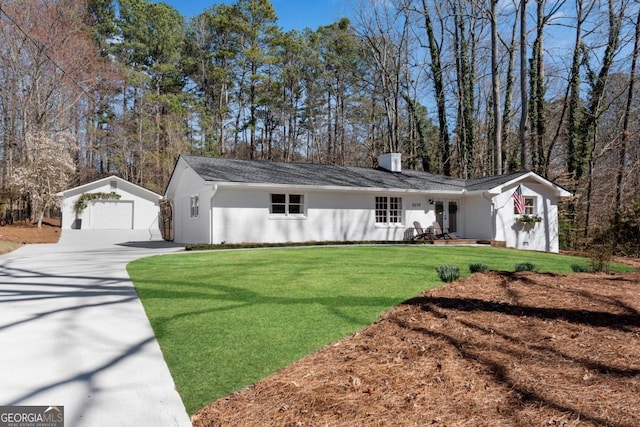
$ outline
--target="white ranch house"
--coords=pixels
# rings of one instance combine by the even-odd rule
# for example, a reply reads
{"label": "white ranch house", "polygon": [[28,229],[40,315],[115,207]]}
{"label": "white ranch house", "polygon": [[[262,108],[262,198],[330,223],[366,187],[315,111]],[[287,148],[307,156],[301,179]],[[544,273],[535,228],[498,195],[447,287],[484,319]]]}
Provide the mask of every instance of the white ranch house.
{"label": "white ranch house", "polygon": [[[162,196],[156,193],[116,176],[110,176],[57,193],[62,197],[62,229],[125,229],[148,230],[157,234],[158,226],[159,203]],[[97,199],[88,201],[87,206],[82,212],[77,213],[73,210],[76,202],[83,194],[100,193],[112,193],[118,194],[120,199]]]}
{"label": "white ranch house", "polygon": [[[179,243],[266,243],[320,241],[401,241],[415,235],[414,221],[425,227],[437,224],[461,238],[485,240],[514,248],[555,252],[559,251],[557,207],[558,198],[571,195],[566,190],[530,171],[470,180],[464,180],[417,171],[402,171],[399,153],[380,155],[378,168],[360,168],[329,165],[239,160],[193,156],[179,156],[165,194],[163,218],[168,225],[167,238]],[[514,213],[513,193],[519,185],[523,193],[526,213],[539,216],[542,221],[524,225]]]}

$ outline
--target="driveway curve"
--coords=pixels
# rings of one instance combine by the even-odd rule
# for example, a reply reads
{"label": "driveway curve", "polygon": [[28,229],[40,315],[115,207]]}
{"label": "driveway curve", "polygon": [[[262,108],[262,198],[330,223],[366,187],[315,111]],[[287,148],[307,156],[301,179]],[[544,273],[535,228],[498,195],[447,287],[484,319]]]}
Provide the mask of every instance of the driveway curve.
{"label": "driveway curve", "polygon": [[11,253],[0,256],[0,405],[29,405],[64,406],[66,426],[191,426],[190,419],[181,400],[141,303],[126,271],[126,264],[140,257],[176,251],[182,247],[150,237],[149,231],[113,230],[63,230],[59,243],[26,245]]}

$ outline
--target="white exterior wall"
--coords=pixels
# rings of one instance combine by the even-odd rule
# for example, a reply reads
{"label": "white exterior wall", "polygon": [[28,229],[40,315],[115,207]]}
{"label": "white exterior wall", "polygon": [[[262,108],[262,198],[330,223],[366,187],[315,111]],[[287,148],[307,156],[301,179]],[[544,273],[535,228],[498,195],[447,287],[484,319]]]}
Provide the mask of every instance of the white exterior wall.
{"label": "white exterior wall", "polygon": [[473,239],[493,239],[492,209],[490,200],[485,199],[481,194],[471,194],[464,197],[464,208],[461,209],[463,221],[465,225],[465,233],[463,237]]}
{"label": "white exterior wall", "polygon": [[[191,168],[186,166],[177,172],[181,174],[181,178],[177,180],[178,185],[171,190],[172,194],[167,194],[167,198],[172,201],[173,213],[173,225],[174,241],[181,243],[210,243],[210,202],[212,190],[211,186],[206,184]],[[199,197],[199,216],[191,218],[191,197],[196,195]],[[179,164],[176,168],[181,167]]]}
{"label": "white exterior wall", "polygon": [[[79,194],[63,198],[61,206],[61,215],[62,213],[61,228],[64,229],[71,229],[76,217],[73,207],[76,201],[82,193]],[[82,212],[79,217],[82,218],[89,215],[88,212]]]}
{"label": "white exterior wall", "polygon": [[[95,185],[92,183],[66,191],[63,198],[61,210],[62,210],[62,229],[71,229],[75,221],[76,217],[73,207],[78,198],[84,193],[94,193],[98,192],[109,193],[113,191],[121,196],[119,201],[133,203],[133,229],[152,229],[157,230],[157,222],[159,210],[159,204],[160,196],[120,179],[116,179],[117,185],[117,189],[113,190],[110,185],[111,179],[96,181]],[[82,228],[91,228],[91,202],[87,207],[78,217],[82,219]]]}
{"label": "white exterior wall", "polygon": [[496,235],[495,240],[505,241],[507,247],[521,249],[555,252],[559,252],[558,233],[557,198],[550,189],[540,184],[525,182],[520,185],[524,196],[535,198],[536,213],[542,217],[542,222],[531,225],[526,225],[516,222],[512,195],[518,185],[508,189],[493,198],[496,210]]}
{"label": "white exterior wall", "polygon": [[[181,181],[189,188],[199,187],[200,191],[200,219],[189,218],[190,196],[174,199],[174,241],[181,243],[241,243],[245,242],[266,243],[321,241],[403,240],[408,234],[413,235],[413,221],[419,221],[426,229],[435,219],[434,205],[428,205],[428,197],[422,194],[408,193],[305,190],[287,190],[280,188],[247,188],[240,186],[222,187],[208,191],[206,185],[198,187],[198,177],[186,174]],[[296,216],[270,215],[270,197],[271,193],[304,194],[306,215]],[[403,223],[386,225],[375,224],[375,196],[401,197],[403,205]],[[209,236],[209,224],[205,223],[205,216],[207,221],[213,220],[213,234]],[[208,205],[212,200],[211,216],[205,214]]]}
{"label": "white exterior wall", "polygon": [[[173,205],[173,236],[176,243],[273,243],[327,241],[400,241],[414,236],[414,221],[418,221],[425,230],[436,222],[435,206],[437,201],[455,201],[458,207],[456,236],[463,238],[504,241],[507,247],[523,249],[558,252],[557,195],[567,192],[540,182],[535,178],[520,180],[525,197],[535,197],[536,213],[543,217],[543,222],[528,227],[514,221],[512,194],[517,185],[492,188],[502,194],[473,192],[461,194],[440,194],[398,190],[338,189],[255,184],[206,182],[181,158],[177,164],[165,197]],[[375,202],[376,196],[402,197],[403,219],[399,224],[375,224]],[[300,194],[304,196],[305,215],[270,215],[271,194]],[[195,218],[190,215],[191,197],[195,195],[199,196],[199,215]]]}

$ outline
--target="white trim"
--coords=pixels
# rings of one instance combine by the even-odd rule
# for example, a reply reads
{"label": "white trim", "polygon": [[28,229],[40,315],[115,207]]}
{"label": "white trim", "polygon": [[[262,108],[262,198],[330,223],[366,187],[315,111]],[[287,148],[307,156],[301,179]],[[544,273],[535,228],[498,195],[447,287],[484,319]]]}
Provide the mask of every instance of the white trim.
{"label": "white trim", "polygon": [[206,184],[215,185],[222,187],[234,187],[262,189],[287,189],[287,191],[307,191],[311,190],[318,191],[330,191],[351,192],[356,191],[360,192],[383,193],[391,193],[406,194],[404,193],[421,194],[452,195],[465,194],[465,190],[452,191],[436,190],[408,189],[387,188],[331,186],[313,185],[302,185],[280,184],[227,182],[211,181],[205,181]]}
{"label": "white trim", "polygon": [[192,194],[189,199],[190,216],[188,217],[191,219],[198,219],[199,217],[200,200],[199,194]]}
{"label": "white trim", "polygon": [[[139,189],[146,193],[150,196],[155,199],[160,199],[162,196],[159,194],[138,185],[128,181],[115,175],[112,175],[107,177],[93,181],[68,189],[61,191],[56,195],[66,197],[66,193],[79,192],[83,192],[83,188],[89,188],[95,186],[101,185],[110,181],[115,180],[125,184],[126,185],[130,185]],[[122,187],[118,186],[118,190],[122,190]]]}
{"label": "white trim", "polygon": [[[272,192],[268,193],[269,198],[268,203],[269,211],[268,218],[271,220],[281,220],[285,219],[290,220],[298,220],[307,219],[308,215],[308,205],[309,203],[308,194],[304,192],[286,191],[288,192]],[[289,213],[290,199],[290,195],[297,195],[302,196],[303,200],[302,207],[304,212],[297,214],[293,214]],[[284,202],[285,209],[285,213],[272,213],[272,204],[273,206],[271,196],[275,194],[280,194],[285,196],[285,204]]]}
{"label": "white trim", "polygon": [[532,178],[539,183],[553,189],[558,197],[569,197],[573,194],[550,181],[533,172],[529,172],[511,180],[507,182],[484,191],[495,194],[499,194],[509,190],[508,189],[516,184],[520,183],[528,178]]}
{"label": "white trim", "polygon": [[236,187],[261,189],[268,188],[280,188],[290,190],[338,191],[345,192],[349,192],[353,191],[377,193],[424,194],[446,197],[450,195],[478,194],[487,193],[495,195],[508,191],[508,188],[528,178],[532,178],[539,183],[553,189],[558,197],[569,197],[573,194],[561,187],[533,172],[529,172],[500,185],[486,189],[469,191],[465,189],[455,190],[437,190],[415,189],[407,189],[372,187],[349,187],[333,185],[300,185],[267,183],[231,182],[204,180],[206,184],[224,187]]}
{"label": "white trim", "polygon": [[[402,197],[397,195],[393,195],[379,194],[374,197],[374,226],[378,228],[385,228],[400,227],[404,228],[406,220],[405,206],[404,205],[405,202]],[[391,209],[391,198],[399,199],[400,203],[400,222],[389,222]],[[387,221],[385,222],[378,222],[378,217],[377,213],[378,209],[377,204],[377,199],[383,197],[386,199],[386,205],[385,214]]]}

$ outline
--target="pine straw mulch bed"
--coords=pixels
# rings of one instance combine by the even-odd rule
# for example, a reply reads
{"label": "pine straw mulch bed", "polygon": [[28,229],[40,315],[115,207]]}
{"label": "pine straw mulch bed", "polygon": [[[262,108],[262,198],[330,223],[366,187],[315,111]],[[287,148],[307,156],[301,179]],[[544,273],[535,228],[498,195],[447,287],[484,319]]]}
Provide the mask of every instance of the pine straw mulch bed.
{"label": "pine straw mulch bed", "polygon": [[212,403],[191,417],[195,426],[387,426],[391,425],[414,426],[640,426],[640,273],[619,275],[511,273],[490,272],[474,275],[425,293],[390,310],[373,325],[309,356],[252,386]]}
{"label": "pine straw mulch bed", "polygon": [[58,242],[60,235],[60,219],[50,218],[46,218],[43,222],[42,228],[38,228],[37,225],[27,221],[17,221],[10,225],[0,226],[0,241],[10,242],[23,244],[36,243],[54,243]]}

